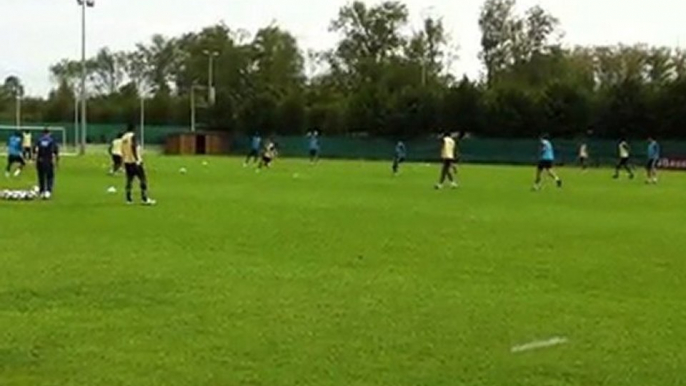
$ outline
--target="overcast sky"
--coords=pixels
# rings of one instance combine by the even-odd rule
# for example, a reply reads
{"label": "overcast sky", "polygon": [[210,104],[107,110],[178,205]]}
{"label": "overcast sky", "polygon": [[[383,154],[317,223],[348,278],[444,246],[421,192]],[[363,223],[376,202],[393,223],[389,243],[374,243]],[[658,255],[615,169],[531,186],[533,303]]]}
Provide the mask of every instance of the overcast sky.
{"label": "overcast sky", "polygon": [[[132,49],[137,42],[147,41],[155,32],[173,36],[222,21],[232,28],[242,28],[251,31],[275,21],[298,37],[303,49],[322,49],[332,46],[338,37],[328,32],[329,23],[345,0],[96,0],[96,7],[88,11],[88,49],[91,54],[101,47],[108,46],[113,50]],[[23,79],[28,93],[35,95],[45,95],[52,86],[49,78],[48,67],[62,58],[80,58],[80,12],[75,0],[0,0],[0,79],[14,73]],[[644,42],[649,44],[674,46],[686,42],[686,30],[683,19],[686,14],[686,1],[672,0],[518,0],[520,10],[539,3],[561,20],[566,44],[599,44]],[[478,58],[480,36],[477,21],[482,0],[405,0],[413,14],[413,22],[419,25],[420,14],[427,13],[443,16],[454,44],[459,45],[459,59],[453,64],[453,73],[476,76],[482,71]]]}

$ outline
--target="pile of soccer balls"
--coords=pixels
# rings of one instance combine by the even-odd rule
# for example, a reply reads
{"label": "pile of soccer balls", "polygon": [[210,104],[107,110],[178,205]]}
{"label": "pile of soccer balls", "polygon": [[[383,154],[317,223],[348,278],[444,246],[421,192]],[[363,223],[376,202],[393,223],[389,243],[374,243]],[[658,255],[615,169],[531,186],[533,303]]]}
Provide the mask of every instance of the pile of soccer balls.
{"label": "pile of soccer balls", "polygon": [[36,200],[39,196],[39,188],[35,187],[30,190],[4,190],[0,191],[0,199],[11,201],[29,201]]}

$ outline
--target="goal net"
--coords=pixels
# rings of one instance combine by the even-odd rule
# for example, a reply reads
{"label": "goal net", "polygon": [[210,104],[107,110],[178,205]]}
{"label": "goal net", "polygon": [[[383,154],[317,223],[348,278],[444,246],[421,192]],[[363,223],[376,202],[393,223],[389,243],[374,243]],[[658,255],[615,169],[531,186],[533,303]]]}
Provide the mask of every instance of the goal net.
{"label": "goal net", "polygon": [[4,126],[0,125],[0,155],[7,155],[7,142],[9,137],[16,132],[21,132],[22,134],[27,131],[31,134],[32,147],[40,137],[46,128],[50,131],[52,136],[58,143],[60,150],[60,154],[67,155],[76,155],[76,147],[74,143],[68,143],[67,131],[64,127],[48,126],[23,126],[19,127],[15,126]]}

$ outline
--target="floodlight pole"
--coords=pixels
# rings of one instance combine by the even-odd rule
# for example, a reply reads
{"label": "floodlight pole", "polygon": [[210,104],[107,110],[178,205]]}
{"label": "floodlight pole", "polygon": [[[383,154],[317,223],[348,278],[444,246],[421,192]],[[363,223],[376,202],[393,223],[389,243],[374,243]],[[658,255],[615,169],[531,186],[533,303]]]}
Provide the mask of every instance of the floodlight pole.
{"label": "floodlight pole", "polygon": [[16,94],[15,96],[16,100],[16,104],[15,109],[16,107],[15,116],[15,124],[17,128],[20,128],[22,123],[21,117],[22,99],[21,91],[20,90],[16,90]]}
{"label": "floodlight pole", "polygon": [[141,134],[140,143],[142,148],[144,148],[145,144],[145,97],[142,93],[140,99],[140,126]]}
{"label": "floodlight pole", "polygon": [[79,145],[79,105],[80,101],[79,96],[75,91],[74,96],[74,146],[75,144],[74,150],[78,149]]}
{"label": "floodlight pole", "polygon": [[213,105],[215,100],[214,77],[214,59],[219,56],[219,52],[215,51],[204,50],[203,53],[204,55],[208,56],[208,104]]}
{"label": "floodlight pole", "polygon": [[190,93],[191,115],[191,132],[195,133],[196,129],[196,114],[195,93],[195,84],[191,85]]}
{"label": "floodlight pole", "polygon": [[77,2],[82,9],[82,17],[81,54],[81,87],[80,92],[81,112],[81,133],[80,154],[84,156],[86,152],[87,132],[86,90],[86,79],[87,75],[86,66],[86,8],[94,6],[96,0],[77,0]]}

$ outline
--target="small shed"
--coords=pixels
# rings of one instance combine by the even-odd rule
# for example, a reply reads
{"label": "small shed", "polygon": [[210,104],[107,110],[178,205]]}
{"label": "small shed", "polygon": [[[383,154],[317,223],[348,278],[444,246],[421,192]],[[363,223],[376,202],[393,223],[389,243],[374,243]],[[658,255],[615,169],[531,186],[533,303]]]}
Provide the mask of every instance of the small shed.
{"label": "small shed", "polygon": [[229,153],[229,137],[226,133],[216,132],[187,132],[174,134],[167,137],[165,145],[165,154],[170,155],[220,155]]}

